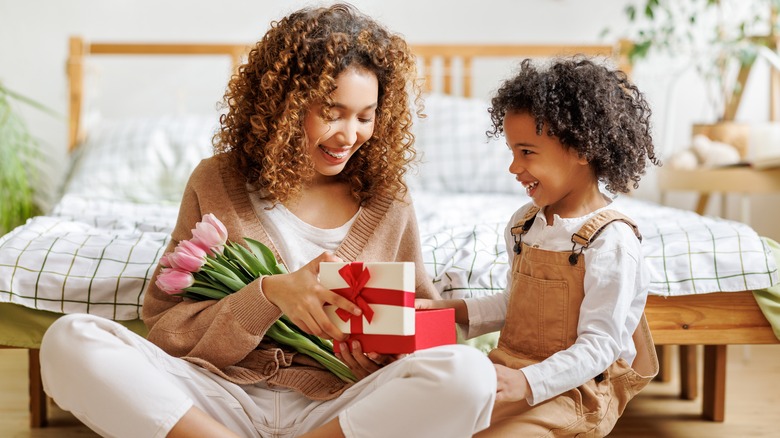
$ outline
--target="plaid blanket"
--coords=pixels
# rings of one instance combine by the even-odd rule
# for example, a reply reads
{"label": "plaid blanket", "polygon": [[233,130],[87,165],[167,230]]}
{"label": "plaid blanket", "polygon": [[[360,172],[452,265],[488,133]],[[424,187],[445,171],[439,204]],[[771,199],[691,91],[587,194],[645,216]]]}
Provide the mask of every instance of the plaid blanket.
{"label": "plaid blanket", "polygon": [[[699,215],[693,212],[663,206],[629,197],[619,197],[612,205],[636,221],[643,236],[642,247],[650,278],[650,294],[668,296],[764,289],[780,282],[776,263],[766,242],[751,227],[738,222]],[[507,283],[508,260],[503,233],[508,219],[515,210],[529,200],[524,194],[455,194],[441,195],[421,192],[413,195],[419,216],[424,259],[443,297],[464,298],[503,290]]]}
{"label": "plaid blanket", "polygon": [[[9,302],[33,308],[61,313],[86,312],[118,320],[138,319],[145,289],[168,240],[177,215],[177,206],[133,203],[65,195],[51,215],[35,217],[0,239],[0,302]],[[651,278],[651,295],[678,295],[768,288],[779,281],[777,267],[765,243],[749,226],[736,222],[700,216],[694,213],[660,206],[626,197],[614,201],[637,222],[644,237],[643,247]],[[498,292],[505,287],[508,267],[503,235],[506,222],[513,212],[528,199],[523,195],[501,194],[440,194],[417,191],[414,195],[426,267],[444,297],[465,297]]]}

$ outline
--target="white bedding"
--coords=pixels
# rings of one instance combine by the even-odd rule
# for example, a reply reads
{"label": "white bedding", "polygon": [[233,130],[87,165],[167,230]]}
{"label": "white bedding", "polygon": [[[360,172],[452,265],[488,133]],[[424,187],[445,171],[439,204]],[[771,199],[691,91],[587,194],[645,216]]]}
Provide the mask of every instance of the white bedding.
{"label": "white bedding", "polygon": [[[0,238],[0,301],[61,313],[87,312],[119,320],[139,318],[143,293],[155,266],[164,249],[176,219],[176,206],[101,200],[66,194],[51,215],[33,218],[27,224]],[[636,220],[644,236],[643,247],[651,275],[651,295],[678,295],[766,288],[778,282],[778,271],[765,243],[750,227],[736,222],[716,219],[623,197],[615,201]],[[427,270],[444,296],[463,297],[498,292],[505,286],[507,266],[503,235],[506,219],[528,199],[523,194],[467,193],[445,195],[415,190],[413,195],[420,226],[423,254]]]}

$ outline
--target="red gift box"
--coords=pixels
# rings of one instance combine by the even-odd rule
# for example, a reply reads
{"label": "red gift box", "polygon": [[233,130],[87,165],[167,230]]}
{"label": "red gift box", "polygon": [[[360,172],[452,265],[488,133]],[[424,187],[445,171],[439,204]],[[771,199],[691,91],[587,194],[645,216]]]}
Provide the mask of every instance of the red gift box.
{"label": "red gift box", "polygon": [[[456,333],[454,313],[454,308],[441,309],[421,310],[415,311],[415,334],[407,336],[367,334],[351,334],[347,342],[354,340],[360,341],[363,352],[373,352],[383,354],[394,354],[411,353],[417,350],[456,343]],[[340,350],[339,342],[334,342],[334,350],[337,354]]]}
{"label": "red gift box", "polygon": [[362,309],[363,315],[355,316],[333,306],[325,306],[326,312],[335,325],[343,332],[350,334],[348,341],[359,340],[364,352],[373,352],[385,354],[395,354],[410,353],[416,350],[456,342],[456,333],[453,309],[414,311],[414,264],[410,262],[361,262],[345,263],[323,262],[320,266],[320,282],[326,287],[348,298]]}

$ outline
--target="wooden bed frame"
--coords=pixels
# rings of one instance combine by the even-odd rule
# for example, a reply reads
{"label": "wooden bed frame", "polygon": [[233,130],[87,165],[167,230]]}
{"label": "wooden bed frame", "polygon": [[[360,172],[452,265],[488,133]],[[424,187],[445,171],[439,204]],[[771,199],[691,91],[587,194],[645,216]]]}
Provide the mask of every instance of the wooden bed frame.
{"label": "wooden bed frame", "polygon": [[[646,313],[655,343],[663,350],[665,346],[680,345],[681,396],[690,399],[696,398],[697,378],[695,362],[697,344],[704,346],[703,418],[715,421],[724,421],[726,358],[728,344],[770,344],[779,342],[750,291],[672,297],[649,296]],[[435,82],[440,85],[439,92],[448,93],[458,90],[466,97],[472,94],[474,76],[472,68],[474,59],[542,57],[580,53],[613,58],[619,67],[629,73],[629,66],[621,53],[627,53],[622,43],[616,46],[604,45],[413,45],[426,86],[430,90]],[[68,150],[74,150],[84,134],[80,118],[82,109],[84,65],[86,57],[101,55],[222,55],[230,57],[234,68],[239,65],[247,50],[247,46],[238,44],[176,44],[88,43],[77,37],[70,39],[70,55],[67,62],[69,85],[69,107],[70,121],[68,135]],[[46,425],[46,397],[42,389],[37,349],[30,349],[30,403],[32,428]],[[662,360],[662,370],[669,372],[669,355]],[[438,76],[434,79],[434,64],[440,67]],[[456,75],[452,66],[459,65]]]}

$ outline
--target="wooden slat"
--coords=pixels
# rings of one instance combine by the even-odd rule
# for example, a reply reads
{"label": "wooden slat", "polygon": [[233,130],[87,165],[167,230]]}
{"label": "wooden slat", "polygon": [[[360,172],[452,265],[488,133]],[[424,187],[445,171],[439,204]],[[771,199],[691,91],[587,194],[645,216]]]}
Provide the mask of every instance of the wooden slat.
{"label": "wooden slat", "polygon": [[453,94],[452,83],[453,76],[452,69],[452,57],[444,57],[442,64],[442,70],[443,68],[442,76],[443,90],[442,88],[443,93],[449,95]]}
{"label": "wooden slat", "polygon": [[71,37],[67,69],[69,84],[69,115],[68,148],[69,152],[73,151],[84,136],[83,128],[80,121],[83,97],[83,68],[85,57],[97,55],[118,55],[122,56],[135,55],[172,55],[193,56],[214,55],[230,57],[232,67],[234,71],[238,68],[243,57],[250,48],[244,44],[171,43],[136,43],[86,42],[80,37]]}
{"label": "wooden slat", "polygon": [[470,45],[416,44],[411,46],[413,52],[419,57],[476,57],[483,58],[496,57],[503,58],[542,57],[561,56],[579,54],[591,56],[603,56],[612,57],[618,52],[613,45],[573,45],[555,44],[509,45],[494,44],[488,45]]}
{"label": "wooden slat", "polygon": [[725,292],[669,297],[649,296],[645,312],[654,341],[658,345],[715,345],[738,344],[764,344],[779,343],[771,327],[758,306],[751,292]]}
{"label": "wooden slat", "polygon": [[463,64],[462,91],[464,96],[468,97],[472,97],[473,89],[473,74],[472,70],[473,66],[472,57],[467,57],[463,59]]}
{"label": "wooden slat", "polygon": [[84,48],[83,42],[80,38],[72,37],[69,41],[69,55],[66,67],[68,77],[69,97],[69,118],[68,143],[68,151],[72,153],[80,139],[80,125],[81,108],[83,97],[83,72]]}
{"label": "wooden slat", "polygon": [[[441,92],[445,94],[453,94],[453,81],[457,79],[460,84],[461,94],[466,97],[471,97],[474,89],[473,59],[514,59],[519,61],[524,58],[542,58],[558,56],[567,56],[579,54],[590,56],[601,56],[614,59],[619,68],[629,73],[630,67],[625,56],[620,56],[620,45],[616,46],[603,44],[581,45],[549,44],[514,45],[492,44],[488,45],[468,44],[457,45],[441,44],[419,44],[411,46],[412,51],[422,64],[426,91],[433,91],[433,75],[431,68],[434,59],[441,60],[442,65],[441,80]],[[453,63],[460,61],[463,69],[457,77],[453,74],[452,67]]]}
{"label": "wooden slat", "polygon": [[209,55],[226,55],[243,54],[247,49],[247,45],[235,44],[216,44],[194,43],[88,43],[87,53],[94,55]]}

